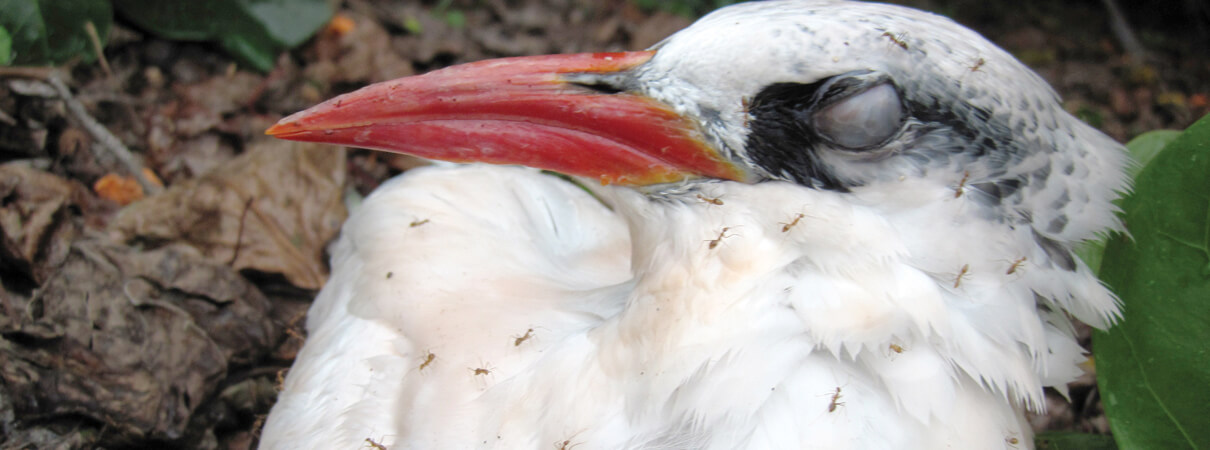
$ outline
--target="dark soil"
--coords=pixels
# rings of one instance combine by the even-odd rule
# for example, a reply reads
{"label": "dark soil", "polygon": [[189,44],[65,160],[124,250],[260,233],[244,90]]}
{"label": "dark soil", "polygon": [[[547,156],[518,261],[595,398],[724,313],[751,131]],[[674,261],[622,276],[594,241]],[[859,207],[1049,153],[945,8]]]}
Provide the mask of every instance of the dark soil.
{"label": "dark soil", "polygon": [[[404,156],[271,141],[262,131],[282,116],[363,85],[484,58],[532,54],[643,49],[692,22],[688,17],[640,8],[625,0],[464,0],[437,2],[344,0],[338,14],[354,24],[348,29],[329,28],[300,48],[281,56],[274,71],[263,75],[240,67],[212,45],[165,41],[119,22],[104,51],[113,72],[107,75],[97,64],[66,66],[75,99],[169,188],[125,207],[99,195],[98,182],[106,175],[128,173],[45,79],[44,70],[0,72],[0,448],[249,448],[276,394],[276,387],[305,337],[302,325],[306,308],[327,275],[324,245],[334,237],[346,214],[344,200],[369,193],[385,179],[424,162]],[[986,35],[1041,73],[1064,96],[1066,108],[1122,142],[1152,129],[1182,129],[1210,111],[1210,8],[1192,0],[1125,8],[1123,12],[1144,53],[1126,51],[1102,1],[1004,3],[992,6],[972,0],[920,0],[907,3],[950,16]],[[1048,415],[1032,417],[1036,429],[1109,432],[1091,374],[1072,386],[1072,403],[1052,394]]]}

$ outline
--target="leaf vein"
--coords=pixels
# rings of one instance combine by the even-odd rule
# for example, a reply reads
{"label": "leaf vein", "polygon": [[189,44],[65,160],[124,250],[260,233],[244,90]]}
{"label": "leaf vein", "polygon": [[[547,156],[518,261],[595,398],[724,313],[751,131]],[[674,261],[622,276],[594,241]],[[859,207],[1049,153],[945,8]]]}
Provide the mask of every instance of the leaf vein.
{"label": "leaf vein", "polygon": [[1170,411],[1159,395],[1152,387],[1152,383],[1149,378],[1147,370],[1143,367],[1141,359],[1137,356],[1141,354],[1135,347],[1133,341],[1128,333],[1124,333],[1123,338],[1130,348],[1131,353],[1137,357],[1131,359],[1136,365],[1143,380],[1143,387],[1154,400],[1164,414],[1177,429],[1181,434],[1185,441],[1193,448],[1199,448],[1196,442],[1189,433],[1181,424],[1177,419],[1172,411]]}

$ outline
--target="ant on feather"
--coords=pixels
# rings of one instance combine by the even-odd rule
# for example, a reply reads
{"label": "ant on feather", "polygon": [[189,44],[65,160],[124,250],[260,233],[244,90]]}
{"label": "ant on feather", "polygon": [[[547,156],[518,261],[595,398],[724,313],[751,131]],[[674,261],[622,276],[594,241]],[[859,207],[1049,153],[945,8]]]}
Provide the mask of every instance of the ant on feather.
{"label": "ant on feather", "polygon": [[835,411],[839,406],[842,406],[846,403],[837,401],[842,397],[841,391],[841,387],[835,387],[835,392],[830,394],[831,398],[828,407],[828,412],[831,413]]}
{"label": "ant on feather", "polygon": [[965,189],[970,177],[969,171],[964,171],[963,176],[960,180],[955,190],[954,199],[959,198],[965,194]]}
{"label": "ant on feather", "polygon": [[899,47],[904,50],[908,50],[909,46],[905,39],[907,33],[893,33],[889,31],[884,31],[881,36],[886,37],[895,45]]}
{"label": "ant on feather", "polygon": [[1010,447],[1014,448],[1018,448],[1017,445],[1020,444],[1020,439],[1016,435],[1016,433],[1010,433],[1005,439],[1005,443],[1009,445]]}
{"label": "ant on feather", "polygon": [[972,72],[976,72],[980,70],[986,63],[986,59],[979,57],[969,69]]}
{"label": "ant on feather", "polygon": [[1009,268],[1006,272],[1006,275],[1011,275],[1019,271],[1022,265],[1026,262],[1027,258],[1025,257],[1020,257],[1012,262]]}
{"label": "ant on feather", "polygon": [[436,355],[430,351],[427,354],[422,362],[419,367],[418,370],[422,371],[430,365],[436,359]]}
{"label": "ant on feather", "polygon": [[472,371],[474,376],[486,376],[490,375],[495,368],[488,364],[481,361],[479,367],[467,368]]}
{"label": "ant on feather", "polygon": [[784,233],[788,232],[792,228],[798,224],[805,216],[803,213],[797,213],[790,222],[782,223],[778,222],[783,226],[781,230]]}
{"label": "ant on feather", "polygon": [[534,328],[528,328],[523,336],[514,336],[514,346],[519,347],[523,343],[533,337]]}
{"label": "ant on feather", "polygon": [[701,194],[697,194],[697,198],[704,202],[714,205],[719,206],[725,205],[721,197],[706,197]]}
{"label": "ant on feather", "polygon": [[964,264],[959,271],[955,277],[953,285],[955,289],[960,287],[962,281],[969,275],[970,269],[970,264]]}
{"label": "ant on feather", "polygon": [[708,248],[712,250],[716,248],[720,244],[722,240],[726,238],[736,236],[733,234],[729,235],[725,234],[732,228],[730,227],[723,227],[720,232],[717,238],[708,240],[705,241],[709,242]]}
{"label": "ant on feather", "polygon": [[376,441],[370,437],[366,437],[365,442],[372,448],[378,450],[387,450],[386,446]]}

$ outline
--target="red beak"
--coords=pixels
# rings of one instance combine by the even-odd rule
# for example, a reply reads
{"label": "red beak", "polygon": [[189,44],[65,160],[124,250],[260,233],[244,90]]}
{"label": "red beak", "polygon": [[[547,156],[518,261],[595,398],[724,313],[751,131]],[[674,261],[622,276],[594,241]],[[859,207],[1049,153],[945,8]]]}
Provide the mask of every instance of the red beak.
{"label": "red beak", "polygon": [[697,126],[659,102],[638,94],[601,92],[570,81],[576,74],[608,74],[626,71],[649,60],[655,52],[575,54],[497,59],[461,65],[421,75],[375,84],[284,118],[265,133],[283,139],[328,143],[399,152],[437,160],[524,165],[574,175],[599,178],[601,182],[640,185],[670,182],[701,176],[733,180],[745,180],[746,173],[706,144]]}

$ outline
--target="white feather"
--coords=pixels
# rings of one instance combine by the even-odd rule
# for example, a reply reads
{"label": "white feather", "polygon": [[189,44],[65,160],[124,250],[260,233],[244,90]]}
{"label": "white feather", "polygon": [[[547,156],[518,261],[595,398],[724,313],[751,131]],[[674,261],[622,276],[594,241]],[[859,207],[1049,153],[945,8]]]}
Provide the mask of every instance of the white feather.
{"label": "white feather", "polygon": [[[334,448],[358,446],[368,437],[393,448],[535,448],[569,440],[583,448],[939,448],[989,448],[1003,445],[1007,436],[1029,437],[1014,397],[1039,405],[1040,384],[1033,356],[1049,342],[1069,360],[1080,353],[1067,333],[1047,327],[1031,308],[1000,308],[991,317],[979,311],[1003,303],[1013,304],[1029,278],[1008,276],[992,256],[1013,232],[969,229],[956,202],[936,209],[955,218],[949,226],[909,223],[914,216],[852,203],[845,195],[779,183],[710,185],[726,204],[658,202],[625,188],[598,188],[617,213],[572,184],[527,169],[473,166],[416,170],[384,186],[355,211],[335,249],[333,280],[318,297],[308,326],[311,333],[264,432],[264,448]],[[955,272],[933,271],[932,266],[957,268],[961,261],[978,261],[964,285],[953,289]],[[962,251],[916,242],[926,233],[968,243]],[[713,249],[710,243],[724,226],[731,230]],[[801,212],[804,218],[783,233],[786,223]],[[842,405],[829,409],[838,387]],[[1037,328],[1036,336],[1013,332]]]}
{"label": "white feather", "polygon": [[[370,439],[392,448],[872,448],[905,449],[1030,447],[1033,441],[1022,410],[1043,408],[1042,386],[1062,387],[1077,375],[1082,353],[1063,310],[1095,326],[1105,326],[1118,314],[1114,298],[1078,259],[1073,271],[1054,261],[1042,238],[1064,248],[1117,225],[1110,202],[1124,185],[1122,148],[1061,110],[1052,89],[1005,53],[944,18],[892,6],[825,2],[766,2],[723,9],[658,46],[659,52],[639,73],[642,92],[699,121],[708,141],[736,159],[747,161],[745,99],[770,82],[808,82],[853,70],[904,71],[926,57],[934,76],[916,82],[955,95],[1018,128],[1020,154],[990,153],[982,165],[925,168],[892,158],[857,164],[829,161],[842,176],[864,179],[845,193],[775,180],[754,184],[703,181],[642,191],[594,186],[595,196],[560,179],[522,168],[470,166],[417,169],[380,187],[350,218],[333,250],[333,274],[310,312],[308,337],[263,432],[262,448],[356,448]],[[1000,210],[975,194],[963,195],[966,182],[1043,174]],[[940,137],[923,137],[916,145],[948,145]],[[721,199],[721,205],[695,199],[695,192]],[[916,49],[908,53],[880,30]]]}

